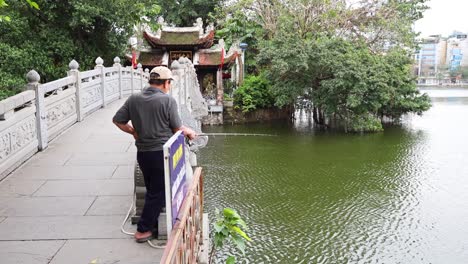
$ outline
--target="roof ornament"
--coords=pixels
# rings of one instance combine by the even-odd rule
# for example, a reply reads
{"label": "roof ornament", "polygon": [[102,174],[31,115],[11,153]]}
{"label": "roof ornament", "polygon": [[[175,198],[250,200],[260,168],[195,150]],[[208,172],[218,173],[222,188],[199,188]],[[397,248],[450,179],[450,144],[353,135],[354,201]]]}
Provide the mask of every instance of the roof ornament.
{"label": "roof ornament", "polygon": [[201,19],[200,17],[196,19],[196,23],[194,23],[194,26],[199,27],[203,27],[203,22],[202,17]]}
{"label": "roof ornament", "polygon": [[167,25],[167,24],[162,16],[159,16],[157,19],[157,24],[159,25],[155,35],[157,38],[161,38],[162,30],[163,27]]}
{"label": "roof ornament", "polygon": [[218,47],[221,49],[225,49],[225,43],[224,39],[221,38],[218,42]]}
{"label": "roof ornament", "polygon": [[199,35],[200,37],[203,36],[204,32],[203,31],[203,22],[202,17],[201,19],[200,17],[196,19],[196,23],[193,24],[195,28],[196,26],[199,30]]}
{"label": "roof ornament", "polygon": [[166,25],[166,23],[163,17],[161,16],[159,16],[157,20],[157,24],[160,24],[161,26]]}
{"label": "roof ornament", "polygon": [[155,35],[157,39],[158,37],[160,40],[162,32],[161,27],[159,27]]}
{"label": "roof ornament", "polygon": [[211,23],[206,27],[206,33],[208,33],[214,30],[214,25],[215,24]]}

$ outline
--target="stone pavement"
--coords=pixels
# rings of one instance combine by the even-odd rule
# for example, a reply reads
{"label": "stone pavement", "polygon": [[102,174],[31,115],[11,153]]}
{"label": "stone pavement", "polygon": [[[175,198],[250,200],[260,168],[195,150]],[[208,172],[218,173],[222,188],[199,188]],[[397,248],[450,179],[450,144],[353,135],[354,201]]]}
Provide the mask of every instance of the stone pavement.
{"label": "stone pavement", "polygon": [[[138,244],[129,236],[121,233],[120,227],[132,201],[133,185],[133,167],[136,157],[136,150],[131,136],[119,130],[111,123],[112,116],[123,103],[125,99],[121,99],[92,114],[66,131],[51,143],[47,149],[34,156],[0,183],[0,263],[53,264],[121,263],[126,264],[159,263],[162,253],[162,249],[153,249],[147,244]],[[134,233],[135,227],[127,224],[126,229]]]}

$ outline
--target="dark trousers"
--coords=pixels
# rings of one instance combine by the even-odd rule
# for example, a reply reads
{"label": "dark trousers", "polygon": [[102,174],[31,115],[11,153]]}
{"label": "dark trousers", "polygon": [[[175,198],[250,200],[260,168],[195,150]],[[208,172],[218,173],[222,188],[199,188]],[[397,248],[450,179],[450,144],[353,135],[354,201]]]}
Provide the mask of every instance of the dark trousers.
{"label": "dark trousers", "polygon": [[147,193],[146,191],[145,202],[141,216],[137,226],[137,232],[143,232],[151,231],[157,227],[157,220],[160,213],[165,204],[165,192],[164,169],[164,161],[163,150],[159,151],[137,152],[137,160],[144,177]]}

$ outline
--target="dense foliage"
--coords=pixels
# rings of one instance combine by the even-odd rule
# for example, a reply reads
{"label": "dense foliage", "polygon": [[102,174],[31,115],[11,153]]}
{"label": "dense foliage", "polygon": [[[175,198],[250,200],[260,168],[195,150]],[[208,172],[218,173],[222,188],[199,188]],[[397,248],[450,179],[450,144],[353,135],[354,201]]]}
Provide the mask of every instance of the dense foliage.
{"label": "dense foliage", "polygon": [[250,75],[245,79],[243,84],[234,92],[234,98],[235,108],[241,110],[245,113],[250,112],[256,109],[260,109],[272,107],[274,104],[274,98],[270,90],[271,85],[265,77],[264,75],[254,76],[256,75]]}
{"label": "dense foliage", "polygon": [[[245,23],[247,29],[259,24],[262,30],[253,30],[258,50],[256,60],[257,71],[265,72],[271,86],[276,106],[292,105],[298,97],[311,99],[313,107],[313,117],[316,124],[325,126],[336,125],[344,127],[348,131],[382,131],[381,121],[386,117],[397,120],[405,113],[421,113],[430,107],[429,97],[419,94],[410,72],[411,58],[409,51],[415,47],[415,33],[411,28],[412,23],[423,15],[425,0],[394,1],[363,1],[350,5],[338,0],[323,1],[305,0],[296,0],[285,2],[258,0],[239,1],[237,8],[250,23]],[[244,108],[249,105],[251,94],[244,93],[245,100],[237,98],[237,102]],[[230,25],[231,16],[225,25]]]}
{"label": "dense foliage", "polygon": [[28,70],[33,69],[37,70],[43,82],[50,81],[65,76],[68,64],[73,58],[79,62],[82,69],[89,69],[94,66],[94,60],[100,55],[108,66],[112,63],[112,59],[116,56],[122,56],[127,45],[129,36],[133,33],[133,26],[140,21],[140,17],[145,15],[154,16],[154,6],[149,0],[136,2],[127,0],[103,1],[84,0],[64,1],[54,1],[36,0],[40,10],[33,7],[26,1],[8,1],[8,6],[2,8],[3,15],[8,16],[10,21],[0,22],[0,91],[0,96],[6,96],[16,92],[24,85],[25,81],[24,77]]}
{"label": "dense foliage", "polygon": [[396,119],[407,113],[421,113],[430,107],[428,96],[420,95],[410,74],[411,61],[409,51],[415,47],[415,35],[411,26],[423,14],[425,0],[397,0],[383,1],[367,0],[350,2],[339,0],[296,0],[286,1],[252,0],[226,1],[221,0],[173,1],[162,0],[155,2],[148,0],[133,2],[127,0],[101,1],[84,0],[62,1],[31,0],[17,1],[0,0],[0,62],[0,98],[17,91],[24,83],[24,73],[33,68],[39,72],[44,82],[64,76],[69,60],[76,59],[84,70],[93,67],[95,58],[100,55],[109,66],[116,55],[122,56],[131,34],[136,30],[144,28],[142,22],[152,24],[159,12],[170,25],[189,26],[200,16],[205,22],[216,21],[217,39],[224,38],[228,46],[241,42],[249,43],[246,53],[246,72],[248,77],[235,94],[235,102],[238,108],[245,112],[274,105],[279,107],[293,105],[298,97],[311,99],[315,123],[324,126],[339,124],[349,131],[377,131],[382,129],[381,120],[385,117]]}
{"label": "dense foliage", "polygon": [[[314,121],[318,124],[327,125],[332,117],[341,121],[346,130],[371,131],[381,130],[381,126],[375,126],[376,120],[385,116],[396,119],[409,112],[421,113],[430,107],[428,96],[420,96],[410,72],[410,57],[405,50],[398,48],[393,48],[384,55],[372,53],[364,44],[354,43],[342,39],[323,37],[312,40],[302,40],[291,34],[276,38],[262,52],[262,58],[270,63],[268,77],[272,82],[277,105],[287,105],[294,101],[297,96],[306,94],[312,101],[314,106]],[[362,124],[366,119],[370,125],[368,130]],[[295,56],[298,52],[302,56]]]}
{"label": "dense foliage", "polygon": [[197,18],[201,18],[205,22],[211,21],[210,14],[214,12],[215,8],[222,4],[223,0],[181,0],[177,1],[165,0],[160,0],[156,2],[161,6],[161,14],[168,23],[177,26],[192,26]]}
{"label": "dense foliage", "polygon": [[241,43],[248,43],[248,48],[245,54],[245,70],[247,74],[259,74],[258,61],[255,59],[259,52],[259,43],[263,38],[262,34],[265,32],[259,24],[252,23],[246,15],[246,14],[236,8],[231,9],[229,8],[218,8],[212,18],[214,20],[218,21],[216,28],[216,39],[223,39],[228,47],[232,45],[238,45]]}

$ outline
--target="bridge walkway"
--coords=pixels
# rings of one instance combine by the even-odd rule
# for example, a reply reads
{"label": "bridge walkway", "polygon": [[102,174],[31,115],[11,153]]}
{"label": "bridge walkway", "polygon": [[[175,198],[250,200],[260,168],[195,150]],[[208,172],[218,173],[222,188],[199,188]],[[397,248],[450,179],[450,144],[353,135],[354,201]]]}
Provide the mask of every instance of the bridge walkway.
{"label": "bridge walkway", "polygon": [[[116,110],[122,105],[125,99],[121,99],[90,115],[81,122],[74,125],[49,144],[47,149],[36,154],[0,183],[0,258],[2,263],[66,264],[107,263],[158,263],[163,253],[162,249],[154,249],[145,244],[136,244],[132,237],[120,232],[120,226],[132,201],[133,185],[133,168],[136,155],[136,150],[131,136],[120,131],[112,124],[111,119]],[[136,227],[127,224],[127,230],[134,232]]]}

